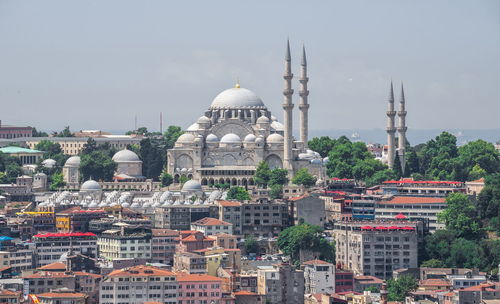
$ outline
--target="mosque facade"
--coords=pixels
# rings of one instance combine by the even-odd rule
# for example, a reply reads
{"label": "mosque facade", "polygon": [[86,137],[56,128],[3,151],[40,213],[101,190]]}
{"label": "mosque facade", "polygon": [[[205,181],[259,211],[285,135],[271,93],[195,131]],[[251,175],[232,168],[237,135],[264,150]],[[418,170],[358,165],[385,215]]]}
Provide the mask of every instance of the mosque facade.
{"label": "mosque facade", "polygon": [[307,84],[308,80],[305,49],[302,55],[299,82],[300,137],[298,141],[292,137],[293,122],[292,81],[290,48],[287,44],[284,76],[285,84],[283,105],[284,113],[284,124],[280,123],[272,114],[261,99],[253,92],[237,85],[220,93],[215,98],[206,112],[179,137],[173,148],[167,151],[167,172],[174,177],[174,183],[179,183],[182,176],[200,181],[202,186],[220,183],[243,186],[254,186],[253,176],[259,162],[266,161],[271,168],[283,168],[288,170],[290,179],[300,168],[307,168],[310,173],[316,176],[319,182],[325,179],[324,161],[318,153],[307,149],[308,131],[308,112],[309,108]]}

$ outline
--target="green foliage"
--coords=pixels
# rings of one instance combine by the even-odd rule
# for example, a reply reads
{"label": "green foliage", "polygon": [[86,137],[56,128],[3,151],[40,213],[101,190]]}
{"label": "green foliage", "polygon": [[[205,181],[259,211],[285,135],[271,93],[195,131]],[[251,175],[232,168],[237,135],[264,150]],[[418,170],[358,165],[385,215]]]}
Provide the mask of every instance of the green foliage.
{"label": "green foliage", "polygon": [[0,172],[4,173],[2,179],[4,183],[13,183],[15,182],[17,177],[21,175],[22,175],[22,169],[20,159],[16,157],[10,156],[1,152],[0,153]]}
{"label": "green foliage", "polygon": [[235,186],[237,187],[231,187],[228,192],[227,195],[227,199],[232,200],[240,200],[238,201],[250,200],[250,196],[248,192],[248,191],[241,187]]}
{"label": "green foliage", "polygon": [[328,156],[330,151],[332,150],[335,145],[336,141],[336,140],[331,138],[327,136],[324,136],[320,137],[316,137],[309,141],[308,143],[308,147],[312,150],[318,152],[323,158]]}
{"label": "green foliage", "polygon": [[83,154],[89,154],[93,152],[98,150],[96,141],[93,138],[89,137],[86,144],[83,147],[80,153]]}
{"label": "green foliage", "polygon": [[[44,151],[43,160],[40,161],[42,161],[46,159],[52,159],[56,161],[56,166],[55,171],[59,171],[61,169],[68,157],[68,156],[64,155],[63,151],[59,143],[55,143],[51,141],[47,140],[41,140],[35,147],[36,150]],[[50,174],[50,172],[45,172],[46,174]]]}
{"label": "green foliage", "polygon": [[401,302],[405,301],[405,298],[409,292],[416,290],[418,284],[416,279],[410,275],[404,275],[396,279],[392,279],[388,280],[387,284],[388,298],[389,301],[397,301]]}
{"label": "green foliage", "polygon": [[0,184],[5,184],[9,182],[8,178],[5,172],[0,172]]}
{"label": "green foliage", "polygon": [[496,173],[489,176],[485,179],[485,186],[478,196],[477,203],[478,212],[481,219],[485,227],[489,227],[491,230],[496,231],[500,236],[500,173]]}
{"label": "green foliage", "polygon": [[447,229],[455,231],[458,237],[473,238],[478,236],[481,232],[481,226],[476,212],[475,207],[469,199],[468,196],[462,193],[452,193],[446,198],[447,208],[442,211],[438,214],[438,220],[446,224]]}
{"label": "green foliage", "polygon": [[70,130],[69,126],[66,126],[63,130],[59,132],[55,132],[53,135],[56,137],[74,137],[73,133]]}
{"label": "green foliage", "polygon": [[266,161],[261,161],[258,165],[255,172],[254,176],[254,180],[257,185],[261,187],[266,188],[268,185],[270,178],[270,171],[271,173],[269,166]]}
{"label": "green foliage", "polygon": [[166,149],[170,149],[174,147],[174,145],[178,138],[180,136],[184,133],[181,128],[182,127],[172,125],[167,128],[166,132],[164,132],[164,137],[166,144]]}
{"label": "green foliage", "polygon": [[406,174],[409,176],[414,173],[419,173],[420,171],[420,166],[418,157],[416,152],[414,149],[410,149],[407,154],[407,161],[406,166],[407,170]]}
{"label": "green foliage", "polygon": [[332,263],[335,263],[335,247],[333,243],[329,243],[322,235],[323,229],[318,226],[303,223],[298,225],[287,228],[280,233],[277,241],[279,249],[285,254],[290,256],[293,263],[299,262],[300,250],[310,250],[320,254],[319,258]]}
{"label": "green foliage", "polygon": [[32,136],[35,137],[48,137],[48,133],[42,131],[38,131],[34,126],[32,129]]}
{"label": "green foliage", "polygon": [[441,268],[445,267],[445,265],[441,260],[435,259],[432,259],[421,262],[423,263],[419,266],[423,267],[436,268]]}
{"label": "green foliage", "polygon": [[181,177],[180,175],[179,182],[182,186],[183,185],[189,180],[189,178],[183,175]]}
{"label": "green foliage", "polygon": [[[490,174],[500,172],[500,162],[499,155],[493,144],[481,140],[477,140],[468,143],[462,146],[458,150],[458,162],[461,169],[462,176],[456,176],[461,180],[472,180],[487,175],[484,173]],[[476,176],[470,176],[471,173],[476,174]]]}
{"label": "green foliage", "polygon": [[63,175],[60,171],[59,173],[56,173],[51,176],[50,190],[53,191],[55,191],[65,186],[66,184],[63,179]]}
{"label": "green foliage", "polygon": [[316,182],[316,178],[308,172],[307,168],[302,168],[297,171],[295,175],[292,179],[292,182],[297,185],[301,185],[307,188],[314,186]]}
{"label": "green foliage", "polygon": [[165,150],[163,146],[161,141],[157,141],[149,138],[144,138],[140,143],[139,155],[143,162],[142,167],[143,175],[154,180],[158,180],[162,172],[165,163],[166,155]]}
{"label": "green foliage", "polygon": [[136,130],[134,130],[126,132],[126,135],[136,135],[145,136],[149,134],[147,127],[140,127]]}
{"label": "green foliage", "polygon": [[244,244],[247,255],[249,253],[253,253],[258,254],[259,252],[259,246],[256,240],[253,236],[250,235],[246,237],[245,240]]}
{"label": "green foliage", "polygon": [[84,154],[81,156],[80,171],[82,180],[86,180],[92,178],[98,180],[110,181],[112,178],[116,169],[117,164],[113,161],[110,154],[105,151],[97,150],[99,151],[94,151],[88,154]]}
{"label": "green foliage", "polygon": [[170,186],[173,182],[173,177],[165,171],[163,171],[160,177],[160,180],[162,187],[166,187]]}
{"label": "green foliage", "polygon": [[269,193],[271,199],[278,199],[282,198],[283,194],[283,186],[279,184],[275,184],[271,186],[271,189]]}
{"label": "green foliage", "polygon": [[230,184],[224,183],[220,184],[222,183],[217,183],[219,184],[215,184],[214,187],[218,189],[225,190],[230,188]]}
{"label": "green foliage", "polygon": [[375,185],[378,185],[385,181],[391,180],[395,180],[396,179],[396,175],[393,170],[389,169],[383,169],[385,170],[378,171],[373,174],[370,178],[366,179],[366,185],[367,187],[371,187]]}
{"label": "green foliage", "polygon": [[370,291],[372,293],[378,293],[380,292],[379,288],[378,288],[375,286],[370,286],[363,291]]}
{"label": "green foliage", "polygon": [[400,158],[398,153],[396,153],[394,160],[393,170],[395,174],[397,179],[398,179],[404,176],[404,174],[402,171],[401,162],[401,158]]}
{"label": "green foliage", "polygon": [[282,186],[288,183],[288,179],[287,174],[288,176],[288,171],[285,169],[276,168],[271,170],[270,171],[269,180],[269,184],[271,187],[275,185],[280,185]]}

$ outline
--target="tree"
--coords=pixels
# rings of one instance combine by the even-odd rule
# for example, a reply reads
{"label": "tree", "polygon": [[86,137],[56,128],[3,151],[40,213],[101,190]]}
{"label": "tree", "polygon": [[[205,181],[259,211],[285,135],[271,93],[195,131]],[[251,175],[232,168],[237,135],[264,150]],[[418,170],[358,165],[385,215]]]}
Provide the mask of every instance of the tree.
{"label": "tree", "polygon": [[166,142],[166,149],[170,149],[174,147],[174,145],[178,138],[180,136],[184,133],[181,128],[182,127],[172,125],[167,128],[166,132],[164,132],[164,138]]}
{"label": "tree", "polygon": [[477,165],[474,165],[468,175],[468,179],[471,180],[476,180],[482,178],[484,178],[487,174],[486,170],[482,169],[479,164],[475,164]]}
{"label": "tree", "polygon": [[114,175],[115,170],[117,165],[112,159],[110,155],[104,151],[93,151],[92,153],[81,155],[80,171],[83,181],[92,178],[98,180],[110,181]]}
{"label": "tree", "polygon": [[42,131],[38,131],[34,126],[32,129],[32,136],[35,137],[48,137],[48,133]]}
{"label": "tree", "polygon": [[500,235],[500,173],[496,173],[486,177],[485,182],[485,186],[478,196],[477,205],[479,216],[485,227],[489,227]]}
{"label": "tree", "polygon": [[307,168],[303,168],[298,170],[292,180],[293,183],[297,185],[301,185],[307,188],[308,188],[315,185],[316,181],[316,177],[315,177],[308,172]]}
{"label": "tree", "polygon": [[418,173],[420,172],[420,168],[419,161],[417,154],[414,149],[412,149],[408,152],[407,157],[407,167],[406,165],[407,170],[407,174],[410,175],[414,173]]}
{"label": "tree", "polygon": [[416,279],[410,275],[404,275],[396,279],[391,279],[387,282],[388,300],[391,301],[396,301],[403,302],[410,291],[415,291],[418,286]]}
{"label": "tree", "polygon": [[315,137],[311,140],[308,143],[308,147],[312,150],[318,152],[323,158],[328,156],[329,152],[332,150],[336,143],[336,140],[331,138],[327,136],[323,136],[321,137]]}
{"label": "tree", "polygon": [[180,175],[179,182],[182,186],[183,185],[190,179],[184,175],[182,175],[181,177]]}
{"label": "tree", "polygon": [[0,184],[5,184],[9,182],[8,179],[8,178],[5,172],[0,172]]}
{"label": "tree", "polygon": [[393,170],[395,174],[397,179],[398,179],[404,176],[403,175],[401,164],[401,160],[398,153],[397,152],[394,159]]}
{"label": "tree", "polygon": [[270,178],[270,170],[269,166],[266,161],[261,161],[258,165],[255,172],[254,176],[254,180],[255,182],[258,186],[266,188],[269,182]]}
{"label": "tree", "polygon": [[250,200],[250,196],[248,192],[248,191],[241,187],[235,186],[237,187],[231,187],[228,192],[226,198],[230,200],[237,200],[241,201]]}
{"label": "tree", "polygon": [[422,267],[437,268],[441,268],[445,267],[445,265],[441,260],[435,259],[432,259],[421,262],[423,263],[419,266]]}
{"label": "tree", "polygon": [[57,133],[57,131],[54,135],[57,137],[74,137],[74,135],[70,130],[69,126],[66,126],[62,131]]}
{"label": "tree", "polygon": [[279,184],[275,184],[271,186],[271,191],[270,189],[269,195],[271,199],[278,199],[282,198],[283,190],[283,186]]}
{"label": "tree", "polygon": [[490,174],[500,172],[500,161],[499,154],[492,143],[481,140],[477,140],[468,143],[462,146],[458,150],[458,163],[464,173],[460,180],[470,180],[477,179],[477,176],[468,176],[474,169],[483,171],[480,177],[486,176],[483,172]]}
{"label": "tree", "polygon": [[460,193],[452,193],[446,198],[447,208],[442,211],[438,214],[438,220],[446,224],[446,228],[457,232],[457,237],[473,238],[478,236],[481,231],[479,220],[474,206],[466,194]]}
{"label": "tree", "polygon": [[50,190],[53,191],[55,191],[65,186],[67,184],[64,182],[64,178],[62,172],[58,172],[60,173],[56,173],[51,176]]}
{"label": "tree", "polygon": [[170,186],[173,182],[173,178],[170,174],[165,171],[164,170],[160,177],[160,180],[162,187],[166,187]]}
{"label": "tree", "polygon": [[89,137],[86,144],[83,147],[80,153],[81,154],[89,154],[98,149],[97,146],[97,144],[93,138]]}
{"label": "tree", "polygon": [[255,238],[251,235],[250,235],[245,238],[244,247],[245,245],[245,250],[247,254],[250,253],[258,254],[259,252],[259,246]]}
{"label": "tree", "polygon": [[371,177],[366,179],[366,186],[369,187],[376,185],[378,185],[385,181],[392,180],[396,179],[396,176],[393,170],[389,169],[383,169],[385,170],[378,171],[374,173]]}
{"label": "tree", "polygon": [[14,183],[16,182],[16,178],[22,175],[23,174],[21,165],[16,162],[10,162],[6,167],[5,173],[7,177],[8,182],[10,183]]}
{"label": "tree", "polygon": [[372,285],[373,286],[370,286],[363,291],[370,291],[372,293],[380,293],[379,287],[378,289],[377,287]]}
{"label": "tree", "polygon": [[282,186],[288,183],[288,177],[287,179],[288,171],[285,169],[276,168],[271,170],[270,171],[269,180],[269,184],[272,188],[273,185],[280,185]]}
{"label": "tree", "polygon": [[143,162],[142,170],[145,177],[154,179],[158,180],[164,166],[165,162],[165,153],[163,147],[161,146],[161,142],[159,142],[149,138],[146,138],[140,141],[140,156]]}
{"label": "tree", "polygon": [[146,127],[140,127],[136,130],[134,130],[126,132],[126,135],[138,135],[145,136],[149,134],[149,133]]}
{"label": "tree", "polygon": [[319,258],[329,262],[335,263],[335,248],[334,244],[329,242],[324,238],[322,236],[323,229],[318,226],[303,223],[298,225],[287,228],[279,234],[277,243],[279,248],[284,254],[289,255],[293,263],[299,261],[301,250],[309,250],[319,254]]}

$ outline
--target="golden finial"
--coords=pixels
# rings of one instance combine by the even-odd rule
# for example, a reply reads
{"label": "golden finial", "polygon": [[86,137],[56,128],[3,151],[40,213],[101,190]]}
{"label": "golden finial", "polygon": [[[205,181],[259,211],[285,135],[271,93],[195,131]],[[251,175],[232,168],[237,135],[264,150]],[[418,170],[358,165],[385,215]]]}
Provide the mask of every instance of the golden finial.
{"label": "golden finial", "polygon": [[235,88],[240,88],[239,78],[238,76],[237,81],[235,85]]}

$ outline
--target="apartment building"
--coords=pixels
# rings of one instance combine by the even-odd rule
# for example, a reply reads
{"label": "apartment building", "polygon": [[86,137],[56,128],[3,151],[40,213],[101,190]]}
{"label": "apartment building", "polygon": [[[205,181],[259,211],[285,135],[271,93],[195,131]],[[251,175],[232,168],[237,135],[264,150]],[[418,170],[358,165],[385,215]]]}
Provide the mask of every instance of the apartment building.
{"label": "apartment building", "polygon": [[191,224],[191,230],[195,230],[204,233],[204,235],[208,236],[220,233],[233,234],[233,224],[213,218],[206,217],[198,220],[192,223]]}
{"label": "apartment building", "polygon": [[242,213],[243,224],[242,233],[244,236],[251,235],[258,237],[260,236],[265,237],[275,237],[284,229],[289,226],[289,217],[288,204],[282,201],[269,201],[263,200],[259,202],[247,202],[241,207],[243,208]]}
{"label": "apartment building", "polygon": [[232,201],[220,200],[216,202],[218,206],[219,220],[231,223],[233,226],[233,233],[236,235],[241,235],[242,231],[242,204],[237,201]]}
{"label": "apartment building", "polygon": [[178,274],[177,279],[179,286],[179,304],[188,304],[193,303],[208,304],[215,303],[223,304],[222,299],[223,299],[222,288],[222,279],[217,277],[204,274]]}
{"label": "apartment building", "polygon": [[177,230],[163,229],[152,229],[151,248],[151,259],[153,263],[162,263],[170,265],[173,265],[173,259],[175,252],[176,245],[179,243],[180,234]]}
{"label": "apartment building", "polygon": [[176,204],[154,209],[154,228],[162,228],[176,230],[189,230],[191,226],[191,223],[206,217],[218,218],[218,206],[214,205],[174,205]]}
{"label": "apartment building", "polygon": [[257,274],[258,278],[258,293],[264,295],[265,295],[265,302],[271,304],[304,303],[304,295],[305,291],[304,280],[304,272],[301,270],[297,270],[289,264],[276,264],[271,266],[258,266]]}
{"label": "apartment building", "polygon": [[151,258],[151,230],[142,227],[136,228],[127,228],[123,226],[119,229],[115,229],[104,231],[98,238],[97,242],[100,257],[111,260],[121,258],[127,258],[132,259],[134,258],[150,260]]}
{"label": "apartment building", "polygon": [[177,304],[179,287],[175,273],[166,270],[150,266],[140,265],[113,271],[104,278],[100,284],[100,299],[99,303],[104,304],[141,304],[147,302],[159,302],[167,304]]}
{"label": "apartment building", "polygon": [[86,232],[73,232],[69,233],[54,233],[38,234],[33,236],[32,241],[35,245],[35,265],[38,267],[56,262],[61,258],[61,255],[68,253],[70,250],[74,253],[79,253],[91,257],[97,257],[97,237],[94,233]]}
{"label": "apartment building", "polygon": [[175,254],[174,259],[173,269],[178,272],[185,272],[191,274],[207,274],[207,261],[205,256],[199,254],[188,252],[179,253]]}
{"label": "apartment building", "polygon": [[312,260],[303,263],[304,274],[305,284],[305,294],[319,294],[328,293],[330,294],[335,293],[335,267],[333,264],[320,260]]}
{"label": "apartment building", "polygon": [[288,199],[289,205],[290,214],[290,218],[294,225],[298,225],[299,223],[304,222],[322,227],[325,225],[326,220],[325,205],[325,201],[316,196],[308,195],[301,195],[303,196],[293,197]]}
{"label": "apartment building", "polygon": [[400,221],[357,221],[355,222],[339,222],[335,223],[333,230],[334,237],[336,241],[336,262],[343,268],[350,269],[357,275],[369,275],[384,279],[392,278],[392,272],[397,269],[404,268],[416,268],[418,264],[418,245],[423,236],[422,231],[422,222]]}
{"label": "apartment building", "polygon": [[386,181],[382,183],[381,188],[384,195],[398,195],[421,196],[447,197],[451,193],[457,192],[466,193],[467,191],[464,182],[452,181],[416,181],[410,178],[405,178],[398,181]]}

